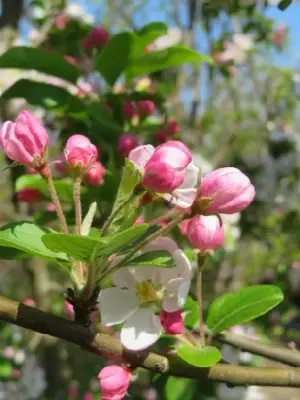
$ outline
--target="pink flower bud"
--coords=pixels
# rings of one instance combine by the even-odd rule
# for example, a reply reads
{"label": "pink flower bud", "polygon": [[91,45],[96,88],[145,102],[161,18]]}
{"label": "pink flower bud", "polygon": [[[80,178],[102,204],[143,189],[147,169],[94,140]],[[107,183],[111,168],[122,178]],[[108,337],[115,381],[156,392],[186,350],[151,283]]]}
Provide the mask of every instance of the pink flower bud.
{"label": "pink flower bud", "polygon": [[68,396],[71,397],[77,397],[78,393],[78,385],[76,384],[72,384],[68,389]]}
{"label": "pink flower bud", "polygon": [[40,121],[29,111],[22,111],[17,118],[16,122],[6,121],[2,126],[0,132],[0,147],[11,160],[36,168],[42,168],[45,164],[44,156],[49,140],[48,134]]}
{"label": "pink flower bud", "polygon": [[66,313],[73,317],[74,313],[74,308],[72,304],[68,301],[66,300],[64,304],[65,305],[65,309]]}
{"label": "pink flower bud", "polygon": [[209,213],[218,213],[231,214],[242,211],[245,208],[251,203],[255,195],[255,189],[248,177],[239,170],[231,167],[227,167],[218,169],[208,174],[202,179],[197,197],[200,201],[202,197],[211,200],[205,211]]}
{"label": "pink flower bud", "polygon": [[97,377],[100,381],[101,392],[101,396],[102,400],[120,400],[124,398],[127,393],[127,390],[129,386],[131,377],[131,373],[129,370],[117,365],[112,365],[103,368]]}
{"label": "pink flower bud", "polygon": [[197,190],[194,188],[197,183],[199,170],[192,162],[192,155],[188,148],[180,141],[169,141],[155,148],[152,145],[140,146],[131,151],[128,157],[140,170],[143,176],[143,185],[149,190],[154,192],[163,193],[163,198],[175,205],[181,208],[189,208],[195,200]]}
{"label": "pink flower bud", "polygon": [[104,47],[107,43],[109,40],[109,33],[105,28],[101,27],[94,27],[88,35],[83,41],[82,43],[82,47],[86,50],[91,50],[95,48],[99,48],[100,49]]}
{"label": "pink flower bud", "polygon": [[163,310],[160,313],[160,321],[164,329],[167,334],[181,334],[183,331],[184,326],[183,325],[182,310],[174,311],[176,312],[167,312]]}
{"label": "pink flower bud", "polygon": [[41,200],[42,194],[41,196],[41,192],[36,189],[32,188],[22,188],[24,189],[20,189],[17,193],[17,197],[18,201],[23,202],[29,203],[33,203],[38,201]]}
{"label": "pink flower bud", "polygon": [[130,151],[137,147],[139,144],[139,139],[137,136],[128,134],[121,134],[119,139],[118,150],[119,153],[126,157],[129,155]]}
{"label": "pink flower bud", "polygon": [[86,171],[96,160],[98,156],[98,152],[96,146],[92,144],[88,138],[83,135],[76,134],[76,135],[71,136],[68,140],[64,149],[64,153],[66,161],[70,168],[77,168]]}
{"label": "pink flower bud", "polygon": [[180,125],[174,120],[170,120],[168,123],[167,128],[167,132],[171,135],[175,135],[180,132]]}
{"label": "pink flower bud", "polygon": [[31,298],[26,298],[23,302],[23,304],[28,305],[26,306],[34,307],[36,306],[36,302]]}
{"label": "pink flower bud", "polygon": [[50,212],[54,212],[56,211],[56,207],[54,203],[50,202],[48,202],[46,208],[48,209],[46,210]]}
{"label": "pink flower bud", "polygon": [[3,351],[3,355],[5,359],[9,359],[8,360],[13,358],[15,354],[15,350],[12,346],[8,346],[6,347],[5,347]]}
{"label": "pink flower bud", "polygon": [[154,102],[149,100],[142,100],[137,102],[137,108],[139,116],[144,117],[146,117],[153,114],[155,111],[156,107]]}
{"label": "pink flower bud", "polygon": [[219,218],[214,215],[208,216],[198,215],[200,216],[195,216],[189,220],[189,222],[186,228],[187,236],[193,248],[201,250],[203,252],[210,250],[216,250],[224,245],[224,231],[223,226]]}
{"label": "pink flower bud", "polygon": [[94,186],[98,186],[102,184],[103,183],[103,179],[106,172],[106,170],[102,164],[98,161],[95,161],[84,175],[87,183]]}
{"label": "pink flower bud", "polygon": [[55,26],[58,30],[62,30],[65,29],[69,21],[69,19],[68,15],[63,14],[59,14],[61,15],[56,16],[55,21]]}
{"label": "pink flower bud", "polygon": [[168,136],[169,138],[168,132],[161,130],[163,131],[159,131],[155,133],[154,138],[158,143],[164,143],[168,141]]}
{"label": "pink flower bud", "polygon": [[123,112],[126,117],[131,119],[132,118],[136,115],[136,108],[133,102],[127,101],[129,102],[125,102],[122,106]]}
{"label": "pink flower bud", "polygon": [[169,141],[157,147],[157,148],[145,166],[144,178],[143,182],[145,186],[156,192],[171,192],[183,183],[185,173],[185,169],[192,159],[192,156],[188,148],[182,143],[178,141]]}

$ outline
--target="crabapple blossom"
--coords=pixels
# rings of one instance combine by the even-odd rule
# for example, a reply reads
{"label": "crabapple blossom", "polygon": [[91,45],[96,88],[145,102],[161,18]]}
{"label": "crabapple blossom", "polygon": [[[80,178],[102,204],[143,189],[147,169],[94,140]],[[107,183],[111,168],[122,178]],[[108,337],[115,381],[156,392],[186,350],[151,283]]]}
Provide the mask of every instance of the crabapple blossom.
{"label": "crabapple blossom", "polygon": [[85,174],[85,179],[87,183],[91,185],[98,186],[102,184],[106,170],[102,164],[98,161],[95,161],[88,170]]}
{"label": "crabapple blossom", "polygon": [[115,365],[111,365],[103,368],[99,374],[98,378],[100,382],[101,394],[101,399],[106,400],[122,400],[127,393],[127,390],[129,386],[131,378],[131,372],[129,369],[119,366]]}
{"label": "crabapple blossom", "polygon": [[122,344],[127,348],[131,350],[139,350],[147,348],[158,340],[162,332],[163,327],[160,320],[159,316],[156,315],[156,311],[163,310],[167,312],[174,312],[180,310],[184,304],[189,290],[192,276],[192,270],[190,262],[182,250],[178,248],[176,243],[171,239],[167,237],[161,237],[154,240],[149,244],[143,248],[143,252],[162,250],[168,251],[173,259],[175,267],[171,268],[147,267],[124,267],[112,273],[111,277],[114,287],[105,288],[100,291],[98,301],[98,305],[101,316],[101,321],[104,326],[110,326],[123,323],[121,330],[120,336]]}
{"label": "crabapple blossom", "polygon": [[86,171],[96,160],[98,155],[98,151],[95,145],[93,145],[87,137],[83,135],[78,134],[71,136],[68,140],[64,149],[64,153],[65,157],[67,163],[70,168],[77,168],[80,170]]}
{"label": "crabapple blossom", "polygon": [[137,136],[129,134],[121,134],[119,139],[118,150],[119,153],[126,157],[129,155],[130,151],[137,147],[139,144],[139,139]]}
{"label": "crabapple blossom", "polygon": [[183,331],[184,327],[183,323],[182,310],[178,310],[173,312],[167,312],[163,310],[160,313],[160,321],[164,329],[167,334],[181,334]]}

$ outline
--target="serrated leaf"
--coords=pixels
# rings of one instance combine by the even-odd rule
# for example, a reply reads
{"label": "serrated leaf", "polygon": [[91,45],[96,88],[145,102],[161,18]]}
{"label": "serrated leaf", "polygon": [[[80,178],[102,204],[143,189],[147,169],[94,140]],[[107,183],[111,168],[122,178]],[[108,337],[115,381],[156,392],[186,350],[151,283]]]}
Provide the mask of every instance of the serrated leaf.
{"label": "serrated leaf", "polygon": [[45,259],[53,261],[57,261],[61,260],[68,261],[67,255],[60,252],[57,253],[52,251],[45,246],[42,240],[43,236],[51,231],[49,228],[41,227],[31,222],[23,221],[11,223],[4,226],[0,228],[0,246],[12,248],[25,252],[34,256],[38,256]]}
{"label": "serrated leaf", "polygon": [[29,104],[43,107],[50,110],[58,109],[66,113],[70,113],[74,114],[83,112],[85,104],[77,97],[72,95],[70,92],[63,88],[53,85],[28,79],[20,79],[2,93],[0,98],[1,102],[7,101],[11,99],[20,98],[26,100]]}
{"label": "serrated leaf", "polygon": [[34,70],[60,78],[75,84],[80,75],[80,72],[78,68],[64,59],[64,58],[61,54],[54,52],[49,53],[45,49],[22,46],[19,47],[13,47],[9,49],[3,54],[0,57],[0,68],[8,68],[19,69]]}
{"label": "serrated leaf", "polygon": [[159,251],[153,251],[145,253],[142,254],[132,259],[129,264],[126,265],[129,266],[142,267],[144,266],[149,267],[168,268],[173,267],[175,266],[173,257],[171,256],[169,252],[161,250],[157,250]]}
{"label": "serrated leaf", "polygon": [[125,69],[129,66],[132,50],[134,43],[133,35],[128,32],[124,32],[113,36],[98,56],[96,60],[96,69],[103,77],[107,83],[112,87]]}
{"label": "serrated leaf", "polygon": [[212,63],[213,61],[209,56],[201,54],[192,49],[186,48],[182,46],[176,46],[163,50],[150,52],[137,59],[134,60],[131,65],[126,72],[127,76],[131,79],[138,76],[176,67],[188,63],[198,63],[203,62]]}
{"label": "serrated leaf", "polygon": [[82,225],[82,235],[84,236],[88,236],[90,232],[91,228],[94,218],[95,214],[97,210],[97,203],[95,202],[93,202],[90,206],[88,211],[86,215],[83,220]]}
{"label": "serrated leaf", "polygon": [[273,308],[283,300],[283,294],[279,287],[271,285],[256,285],[244,288],[238,291],[238,292],[226,294],[216,299],[211,305],[208,312],[207,325],[213,334],[217,334],[234,326],[240,324],[250,321],[264,314]]}
{"label": "serrated leaf", "polygon": [[201,348],[199,347],[193,346],[189,344],[181,344],[177,349],[177,353],[179,357],[189,364],[198,367],[207,367],[205,368],[211,367],[217,364],[221,360],[222,356],[220,352],[217,348],[213,346],[209,346]]}

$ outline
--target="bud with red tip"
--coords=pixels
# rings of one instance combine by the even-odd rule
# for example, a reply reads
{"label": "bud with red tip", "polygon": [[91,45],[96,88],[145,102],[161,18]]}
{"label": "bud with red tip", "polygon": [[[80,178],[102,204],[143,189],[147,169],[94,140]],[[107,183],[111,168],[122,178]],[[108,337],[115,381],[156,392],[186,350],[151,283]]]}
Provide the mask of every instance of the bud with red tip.
{"label": "bud with red tip", "polygon": [[42,196],[41,192],[36,189],[32,188],[22,188],[24,189],[20,189],[17,193],[17,197],[18,201],[23,202],[30,203],[34,203],[41,200]]}
{"label": "bud with red tip", "polygon": [[137,102],[137,107],[138,113],[140,117],[146,117],[152,115],[155,111],[156,107],[154,102],[149,100],[142,100]]}
{"label": "bud with red tip", "polygon": [[82,43],[82,47],[86,50],[91,50],[95,48],[101,49],[102,48],[106,45],[109,40],[109,33],[105,28],[101,27],[94,27],[88,35],[83,41]]}
{"label": "bud with red tip", "polygon": [[137,136],[129,134],[121,134],[119,139],[118,150],[119,153],[126,157],[129,155],[130,151],[136,148],[139,144],[139,139]]}
{"label": "bud with red tip", "polygon": [[111,365],[103,368],[99,374],[98,378],[100,382],[101,392],[101,398],[104,400],[121,400],[126,396],[128,387],[129,387],[131,376],[131,372],[127,369],[120,366],[115,365]]}
{"label": "bud with red tip", "polygon": [[17,118],[16,122],[6,121],[2,126],[0,132],[0,147],[11,160],[18,162],[37,169],[42,169],[45,165],[46,150],[49,140],[48,134],[40,121],[29,111],[22,111]]}
{"label": "bud with red tip", "polygon": [[126,117],[131,119],[132,118],[136,115],[137,111],[135,106],[133,102],[127,101],[122,105],[122,109],[125,116]]}
{"label": "bud with red tip", "polygon": [[215,250],[224,246],[224,231],[222,223],[219,217],[214,215],[206,216],[202,215],[198,215],[191,218],[185,226],[185,230],[188,238],[193,248],[198,249],[204,252],[211,250]]}
{"label": "bud with red tip", "polygon": [[87,183],[94,186],[98,186],[102,184],[106,170],[102,164],[98,161],[95,161],[91,166],[85,174],[85,179]]}
{"label": "bud with red tip", "polygon": [[180,334],[183,332],[184,328],[182,313],[182,310],[178,310],[174,312],[167,312],[163,310],[160,313],[160,321],[164,329],[167,334]]}
{"label": "bud with red tip", "polygon": [[167,132],[163,130],[161,131],[159,131],[155,133],[154,138],[158,143],[163,143],[167,142],[169,137],[168,132]]}
{"label": "bud with red tip", "polygon": [[86,172],[90,167],[96,160],[98,156],[98,151],[95,145],[92,144],[88,138],[83,135],[76,134],[76,135],[71,136],[68,140],[64,149],[64,153],[66,161],[69,167],[73,169],[77,169],[80,172]]}
{"label": "bud with red tip", "polygon": [[206,202],[205,213],[218,213],[231,214],[239,212],[249,206],[255,196],[255,189],[248,177],[239,170],[231,167],[226,167],[215,170],[208,174],[202,179],[195,204],[195,208],[205,200]]}

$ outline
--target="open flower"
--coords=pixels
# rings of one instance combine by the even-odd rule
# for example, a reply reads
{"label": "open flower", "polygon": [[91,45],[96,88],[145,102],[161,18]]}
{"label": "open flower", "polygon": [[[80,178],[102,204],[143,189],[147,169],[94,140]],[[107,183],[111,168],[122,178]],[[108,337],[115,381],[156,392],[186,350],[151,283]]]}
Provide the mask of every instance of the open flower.
{"label": "open flower", "polygon": [[131,350],[139,350],[147,348],[158,340],[162,332],[162,325],[159,316],[155,314],[162,309],[168,312],[173,312],[181,309],[184,304],[189,291],[192,274],[191,265],[184,253],[173,240],[167,237],[161,237],[154,240],[142,250],[144,252],[163,250],[168,251],[174,259],[175,267],[171,268],[141,267],[124,267],[111,274],[112,281],[115,287],[107,288],[100,291],[98,301],[102,324],[106,326],[111,326],[117,324],[124,323],[121,330],[121,341],[124,346]]}
{"label": "open flower", "polygon": [[169,141],[155,148],[151,145],[146,145],[140,146],[131,151],[128,157],[141,171],[143,175],[143,185],[151,191],[158,193],[162,193],[164,198],[172,204],[182,208],[189,208],[195,199],[197,190],[194,188],[197,183],[199,170],[192,162],[192,155],[188,148],[180,141]]}

